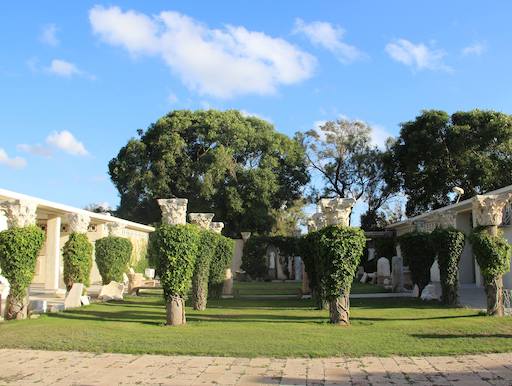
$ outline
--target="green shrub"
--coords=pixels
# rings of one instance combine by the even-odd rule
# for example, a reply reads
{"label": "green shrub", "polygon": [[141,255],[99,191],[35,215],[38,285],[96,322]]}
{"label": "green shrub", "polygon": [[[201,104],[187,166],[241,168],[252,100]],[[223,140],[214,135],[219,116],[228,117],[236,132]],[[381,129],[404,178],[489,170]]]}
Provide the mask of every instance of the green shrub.
{"label": "green shrub", "polygon": [[465,238],[464,233],[453,228],[445,228],[447,229],[436,228],[431,234],[432,241],[437,255],[440,273],[440,277],[442,290],[442,303],[449,305],[458,305],[458,272],[459,264],[465,244]]}
{"label": "green shrub", "polygon": [[209,284],[209,296],[213,298],[219,298],[222,294],[222,289],[224,282],[227,269],[231,267],[234,250],[234,240],[219,234],[216,234],[217,241],[216,242],[216,248],[210,266],[208,286]]}
{"label": "green shrub", "polygon": [[487,314],[492,315],[503,316],[504,312],[503,297],[503,275],[510,270],[510,253],[511,247],[507,240],[503,238],[502,234],[491,235],[485,227],[478,227],[471,234],[470,239],[473,249],[473,253],[478,264],[484,280],[484,284],[487,300]]}
{"label": "green shrub", "polygon": [[392,257],[396,255],[396,241],[395,237],[380,237],[374,239],[375,245],[375,255],[377,259],[381,257],[386,257],[391,262]]}
{"label": "green shrub", "polygon": [[209,230],[201,230],[197,256],[196,257],[194,273],[192,279],[192,307],[196,310],[202,310],[206,309],[208,293],[208,283],[211,263],[216,250],[216,246],[218,239],[217,234]]}
{"label": "green shrub", "polygon": [[92,267],[93,257],[92,259],[93,250],[93,246],[88,239],[86,234],[78,233],[74,232],[69,235],[68,241],[64,244],[63,251],[63,263],[64,273],[63,271],[64,282],[68,291],[71,289],[74,283],[82,283],[86,288],[90,283],[90,272]]}
{"label": "green shrub", "polygon": [[413,283],[419,286],[419,295],[430,280],[430,269],[435,259],[436,252],[429,233],[415,231],[403,235],[398,238],[404,261],[408,261]]}
{"label": "green shrub", "polygon": [[326,301],[325,296],[325,292],[322,288],[322,284],[320,272],[317,271],[317,266],[320,252],[318,244],[319,232],[310,232],[301,238],[299,242],[299,254],[301,257],[304,265],[304,269],[307,274],[312,297],[318,309],[323,309]]}
{"label": "green shrub", "polygon": [[361,229],[348,227],[336,226],[329,226],[318,231],[319,235],[318,242],[318,254],[320,262],[319,270],[321,275],[326,297],[329,301],[336,298],[341,294],[349,294],[352,282],[361,259],[366,241],[365,233]]}
{"label": "green shrub", "polygon": [[510,270],[510,245],[506,239],[505,240],[501,234],[494,236],[488,233],[486,229],[482,227],[478,227],[472,232],[470,239],[473,249],[473,253],[481,271],[484,281],[489,282],[495,278],[504,274]]}
{"label": "green shrub", "polygon": [[8,297],[8,308],[6,314],[6,319],[14,319],[23,318],[26,314],[26,309],[27,305],[24,301],[27,294],[27,289],[33,279],[38,255],[44,242],[45,234],[38,226],[29,226],[21,228],[13,228],[0,232],[0,266],[2,270],[2,275],[6,277],[10,284],[10,293]]}
{"label": "green shrub", "polygon": [[149,249],[150,261],[156,262],[156,272],[160,279],[164,291],[164,295],[167,300],[174,296],[178,296],[184,298],[189,292],[191,285],[191,281],[195,267],[196,256],[198,255],[200,236],[200,230],[197,226],[188,224],[184,225],[171,225],[163,224],[157,228],[155,232],[151,234]]}
{"label": "green shrub", "polygon": [[122,282],[123,278],[123,273],[127,271],[128,265],[132,250],[132,245],[130,240],[125,238],[113,236],[109,236],[96,240],[95,245],[95,249],[96,263],[104,285],[112,282],[110,281]]}

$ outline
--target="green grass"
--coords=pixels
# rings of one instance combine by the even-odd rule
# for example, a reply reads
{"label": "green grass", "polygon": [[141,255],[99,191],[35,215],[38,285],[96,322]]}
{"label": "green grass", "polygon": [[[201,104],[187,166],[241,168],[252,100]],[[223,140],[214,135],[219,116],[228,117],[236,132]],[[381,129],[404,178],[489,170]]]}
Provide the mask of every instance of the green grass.
{"label": "green grass", "polygon": [[446,308],[412,299],[361,299],[352,301],[352,325],[348,327],[336,327],[327,323],[328,312],[313,309],[310,300],[263,300],[229,299],[209,302],[209,309],[201,312],[187,309],[188,324],[180,327],[164,327],[165,313],[162,299],[155,297],[127,297],[124,302],[96,304],[76,310],[46,315],[34,320],[5,322],[0,324],[0,347],[106,352],[203,355],[253,357],[257,356],[292,357],[422,355],[438,355],[512,351],[512,318],[496,318],[479,316],[477,311],[457,308]]}

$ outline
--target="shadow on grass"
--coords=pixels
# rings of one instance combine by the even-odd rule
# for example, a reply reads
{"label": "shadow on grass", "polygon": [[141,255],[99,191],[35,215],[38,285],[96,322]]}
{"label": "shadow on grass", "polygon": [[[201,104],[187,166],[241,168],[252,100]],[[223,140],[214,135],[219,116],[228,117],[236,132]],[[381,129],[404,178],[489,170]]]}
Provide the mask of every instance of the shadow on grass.
{"label": "shadow on grass", "polygon": [[475,339],[482,338],[486,339],[491,338],[503,338],[508,339],[512,338],[512,334],[494,334],[489,334],[412,334],[411,336],[416,338],[425,339],[458,339],[462,338],[467,339]]}

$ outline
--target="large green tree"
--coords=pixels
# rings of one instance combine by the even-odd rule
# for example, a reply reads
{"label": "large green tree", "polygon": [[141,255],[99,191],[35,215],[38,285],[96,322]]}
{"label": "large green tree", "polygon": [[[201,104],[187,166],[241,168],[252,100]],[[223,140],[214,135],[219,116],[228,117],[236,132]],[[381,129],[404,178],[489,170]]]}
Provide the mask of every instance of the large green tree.
{"label": "large green tree", "polygon": [[145,131],[139,130],[139,137],[130,140],[109,163],[110,175],[122,198],[117,212],[125,218],[150,223],[160,221],[160,211],[155,199],[176,197],[189,199],[189,212],[212,212],[226,224],[225,233],[233,236],[245,230],[261,233],[269,232],[275,222],[274,210],[290,205],[301,196],[303,186],[309,181],[304,151],[296,141],[276,131],[270,123],[255,117],[245,116],[236,110],[220,111],[195,111],[181,110],[172,112],[160,118]]}
{"label": "large green tree", "polygon": [[402,123],[400,135],[392,146],[389,156],[385,161],[388,167],[388,182],[404,192],[408,197],[406,212],[409,216],[450,204],[454,198],[450,193],[455,186],[463,187],[465,193],[462,199],[508,185],[512,179],[512,116],[500,112],[475,110],[467,112],[458,112],[450,115],[443,111],[428,110],[422,112],[415,120]]}

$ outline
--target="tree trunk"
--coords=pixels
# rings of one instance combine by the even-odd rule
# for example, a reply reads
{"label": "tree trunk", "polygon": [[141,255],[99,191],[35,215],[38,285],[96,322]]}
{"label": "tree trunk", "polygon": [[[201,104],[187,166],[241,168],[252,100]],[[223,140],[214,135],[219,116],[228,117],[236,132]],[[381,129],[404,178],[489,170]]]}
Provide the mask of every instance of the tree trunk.
{"label": "tree trunk", "polygon": [[26,319],[28,314],[28,296],[19,296],[17,297],[10,293],[7,298],[7,307],[5,315],[5,320],[19,320]]}
{"label": "tree trunk", "polygon": [[179,325],[186,324],[185,309],[184,300],[179,296],[171,296],[171,298],[167,300],[166,309],[167,322],[166,324],[170,326],[175,326]]}
{"label": "tree trunk", "polygon": [[329,307],[330,323],[342,326],[349,326],[349,294],[345,294],[340,296],[329,301]]}
{"label": "tree trunk", "polygon": [[207,284],[205,286],[205,283],[200,283],[197,287],[192,290],[194,290],[193,299],[193,309],[195,310],[199,310],[201,311],[206,310],[208,293],[208,289]]}
{"label": "tree trunk", "polygon": [[448,305],[454,306],[458,305],[458,294],[457,292],[458,284],[449,284],[442,287],[442,296],[443,304]]}
{"label": "tree trunk", "polygon": [[487,300],[487,314],[491,316],[504,316],[503,290],[503,279],[502,275],[501,275],[494,278],[491,282],[485,283],[485,289]]}

